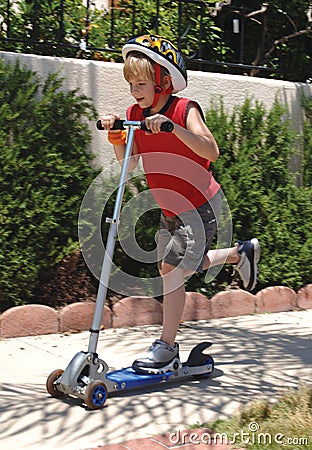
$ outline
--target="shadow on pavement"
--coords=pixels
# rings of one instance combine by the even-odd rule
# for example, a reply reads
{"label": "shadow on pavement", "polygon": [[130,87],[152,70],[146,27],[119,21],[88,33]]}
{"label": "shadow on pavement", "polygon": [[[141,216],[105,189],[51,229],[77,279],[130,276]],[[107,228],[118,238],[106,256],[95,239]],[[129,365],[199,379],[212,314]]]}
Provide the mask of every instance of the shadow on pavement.
{"label": "shadow on pavement", "polygon": [[[312,372],[312,354],[311,329],[308,325],[292,324],[280,320],[273,322],[273,318],[268,316],[260,321],[234,318],[222,322],[222,326],[201,322],[191,328],[181,327],[178,338],[181,348],[186,353],[199,342],[209,339],[215,344],[209,350],[215,361],[215,371],[209,378],[198,380],[192,378],[180,381],[146,386],[140,389],[111,394],[103,410],[90,411],[76,398],[55,399],[50,397],[45,388],[45,383],[49,370],[43,360],[40,375],[30,368],[25,379],[22,365],[10,370],[20,371],[20,376],[15,375],[18,381],[11,382],[9,372],[3,372],[6,363],[2,363],[1,388],[0,422],[2,450],[21,448],[38,448],[78,450],[165,432],[231,415],[237,410],[238,406],[261,396],[273,396],[285,388],[298,386],[303,382],[310,383]],[[105,359],[102,354],[106,348],[120,356],[126,367],[139,350],[143,351],[147,341],[158,335],[158,326],[151,329],[143,328],[104,332],[99,343],[99,356],[109,364],[109,356]],[[54,345],[54,353],[62,352],[66,341]],[[37,358],[43,355],[45,342],[36,351]],[[68,354],[75,348],[68,348]]]}

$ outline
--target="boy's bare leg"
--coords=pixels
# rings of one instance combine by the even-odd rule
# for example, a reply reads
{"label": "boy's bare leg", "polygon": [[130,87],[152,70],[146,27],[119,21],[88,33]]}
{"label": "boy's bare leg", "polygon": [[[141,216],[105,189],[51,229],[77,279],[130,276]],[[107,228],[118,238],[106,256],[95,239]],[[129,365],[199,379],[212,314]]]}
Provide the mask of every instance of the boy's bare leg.
{"label": "boy's bare leg", "polygon": [[163,288],[164,295],[163,302],[163,326],[161,339],[172,347],[174,345],[185,303],[184,271],[183,270],[165,263],[162,266]]}
{"label": "boy's bare leg", "polygon": [[240,260],[240,256],[237,250],[238,246],[237,245],[231,248],[223,249],[209,250],[207,254],[205,255],[203,263],[203,269],[205,270],[212,267],[226,263],[237,264]]}
{"label": "boy's bare leg", "polygon": [[[162,340],[171,346],[173,346],[176,338],[185,303],[185,295],[184,276],[192,274],[163,262],[162,267],[163,290],[164,294],[163,303],[163,328],[161,338]],[[237,246],[225,249],[210,250],[205,257],[203,265],[203,269],[226,263],[231,263],[235,264],[239,262],[240,256],[237,251]]]}
{"label": "boy's bare leg", "polygon": [[[176,338],[185,303],[185,294],[184,277],[190,275],[191,273],[163,262],[161,274],[163,281],[163,290],[164,294],[163,305],[163,328],[161,338],[162,340],[171,346],[173,346]],[[238,252],[238,244],[233,247],[224,249],[209,250],[204,258],[203,265],[204,270],[214,266],[221,265],[226,263],[235,264],[239,263],[241,256]]]}

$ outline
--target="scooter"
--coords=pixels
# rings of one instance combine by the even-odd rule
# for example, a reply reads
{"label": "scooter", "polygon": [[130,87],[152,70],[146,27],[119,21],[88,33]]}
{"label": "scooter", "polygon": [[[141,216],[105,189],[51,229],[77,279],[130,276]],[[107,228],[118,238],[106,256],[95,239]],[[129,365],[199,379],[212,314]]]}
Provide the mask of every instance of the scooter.
{"label": "scooter", "polygon": [[[202,352],[211,346],[211,342],[203,342],[195,346],[191,351],[186,362],[182,363],[176,358],[172,363],[169,371],[162,373],[137,373],[131,367],[123,368],[119,370],[109,371],[109,367],[106,362],[98,357],[97,348],[102,316],[108,288],[113,256],[117,235],[119,220],[134,138],[134,132],[137,127],[147,131],[144,121],[115,120],[113,129],[128,129],[127,143],[119,181],[115,204],[112,218],[106,219],[109,224],[109,229],[106,248],[101,271],[94,314],[90,334],[88,350],[78,352],[69,363],[65,370],[57,369],[51,372],[46,381],[46,388],[51,397],[58,398],[69,396],[77,397],[83,400],[86,406],[91,409],[99,409],[103,407],[110,394],[130,389],[139,388],[146,385],[175,381],[189,377],[207,377],[214,371],[214,362],[213,357]],[[168,121],[162,124],[161,131],[172,132],[173,124]],[[103,130],[100,119],[97,124],[98,130]]]}

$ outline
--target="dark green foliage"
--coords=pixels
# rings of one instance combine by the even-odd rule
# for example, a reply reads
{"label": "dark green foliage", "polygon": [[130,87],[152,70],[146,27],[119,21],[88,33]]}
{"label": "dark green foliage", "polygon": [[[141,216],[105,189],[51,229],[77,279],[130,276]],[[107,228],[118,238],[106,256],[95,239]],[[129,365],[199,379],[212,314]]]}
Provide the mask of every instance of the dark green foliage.
{"label": "dark green foliage", "polygon": [[9,65],[0,60],[0,118],[1,122],[0,139],[1,156],[0,161],[0,274],[0,297],[1,307],[27,302],[32,299],[37,286],[40,271],[47,271],[57,262],[77,248],[77,218],[81,200],[87,187],[96,174],[90,166],[91,157],[87,150],[90,140],[90,133],[85,119],[89,120],[94,117],[94,111],[87,98],[76,91],[65,92],[60,89],[63,82],[54,74],[42,83],[33,72],[18,65]]}
{"label": "dark green foliage", "polygon": [[305,185],[311,187],[312,183],[312,98],[304,95],[302,97],[302,104],[304,108],[305,112],[306,120],[304,126],[304,147],[303,152],[304,150],[303,161],[303,181]]}
{"label": "dark green foliage", "polygon": [[[150,33],[158,34],[168,38],[179,45],[187,60],[188,68],[198,70],[238,74],[247,73],[256,76],[280,78],[305,82],[311,75],[312,41],[311,23],[308,22],[310,0],[294,0],[286,2],[282,0],[271,0],[265,13],[249,14],[259,10],[266,4],[258,0],[243,1],[232,0],[231,6],[218,2],[222,5],[217,15],[214,14],[217,2],[200,0],[176,2],[149,0],[115,0],[113,9],[97,9],[98,2],[88,2],[89,10],[81,0],[46,0],[38,1],[22,0],[15,2],[0,0],[0,46],[2,50],[36,54],[122,61],[120,50],[125,42],[135,35]],[[273,70],[268,72],[237,66],[238,63],[254,66],[263,66]],[[233,19],[243,20],[244,28],[240,25],[240,33],[233,33]],[[198,59],[209,61],[208,65],[193,61]],[[231,65],[211,64],[228,62]]]}
{"label": "dark green foliage", "polygon": [[[285,285],[295,289],[312,281],[311,276],[310,261],[312,250],[312,188],[307,184],[298,188],[293,181],[295,177],[290,168],[290,159],[297,147],[295,142],[296,136],[290,125],[286,109],[276,102],[268,114],[262,105],[247,99],[242,107],[237,107],[231,116],[227,118],[221,102],[219,109],[215,104],[207,114],[207,123],[217,139],[222,154],[213,167],[214,174],[221,184],[231,209],[233,225],[233,234],[235,239],[247,239],[254,236],[259,238],[262,248],[262,257],[260,267],[260,287],[271,285]],[[306,141],[305,153],[311,158],[311,145]]]}
{"label": "dark green foliage", "polygon": [[[3,50],[54,56],[74,57],[79,54],[77,49],[84,27],[86,13],[86,9],[80,0],[66,0],[62,2],[59,0],[46,0],[40,1],[23,0],[15,3],[14,7],[11,6],[9,14],[7,9],[8,1],[0,0],[0,11],[4,20],[7,25],[1,29],[0,37],[7,35],[10,38],[17,39],[17,42],[5,41],[1,45]],[[63,44],[55,46],[50,43]]]}
{"label": "dark green foliage", "polygon": [[[259,71],[255,69],[250,72],[254,76],[280,78],[292,81],[300,81],[305,82],[311,75],[312,42],[311,23],[309,23],[308,15],[310,0],[272,0],[265,2],[258,0],[232,0],[231,4],[238,6],[235,12],[224,7],[224,14],[217,16],[216,21],[222,24],[222,18],[225,28],[222,38],[225,45],[225,54],[224,60],[228,62],[236,62],[240,61],[249,64],[263,66],[276,69],[275,73]],[[244,38],[242,47],[242,33],[233,33],[232,20],[244,17]],[[267,9],[264,14],[248,15],[247,11],[258,11],[267,4]],[[225,69],[225,73],[242,73],[237,67],[233,69]],[[239,7],[246,10],[239,13]]]}

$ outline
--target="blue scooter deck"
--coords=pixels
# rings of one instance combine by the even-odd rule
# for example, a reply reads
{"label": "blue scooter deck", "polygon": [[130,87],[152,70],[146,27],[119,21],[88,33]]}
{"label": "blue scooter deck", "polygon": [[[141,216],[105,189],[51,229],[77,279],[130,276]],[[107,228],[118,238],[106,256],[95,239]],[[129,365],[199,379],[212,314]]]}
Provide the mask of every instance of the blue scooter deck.
{"label": "blue scooter deck", "polygon": [[135,372],[131,367],[127,367],[119,370],[109,372],[106,374],[106,378],[115,383],[117,387],[117,390],[121,390],[128,389],[141,386],[143,385],[156,383],[169,380],[168,379],[175,373],[171,371],[161,374],[140,374]]}

